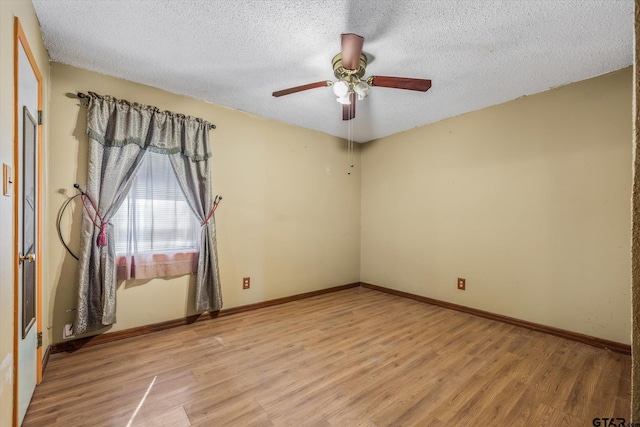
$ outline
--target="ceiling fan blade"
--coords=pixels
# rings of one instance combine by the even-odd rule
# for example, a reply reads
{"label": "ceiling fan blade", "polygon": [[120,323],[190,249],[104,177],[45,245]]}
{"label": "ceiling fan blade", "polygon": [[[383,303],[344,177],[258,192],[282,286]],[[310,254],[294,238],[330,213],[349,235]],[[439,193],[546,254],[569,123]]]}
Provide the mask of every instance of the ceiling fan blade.
{"label": "ceiling fan blade", "polygon": [[342,108],[343,112],[343,120],[346,121],[353,119],[354,117],[355,119],[356,98],[357,100],[356,94],[352,92],[352,93],[349,94],[349,97],[351,104],[343,104]]}
{"label": "ceiling fan blade", "polygon": [[354,70],[358,69],[360,62],[360,58],[364,41],[364,38],[358,35],[350,33],[341,34],[342,38],[342,47],[341,54],[343,67],[348,70]]}
{"label": "ceiling fan blade", "polygon": [[329,86],[334,83],[331,81],[322,81],[290,88],[274,92],[271,94],[275,97],[278,97],[311,89]]}
{"label": "ceiling fan blade", "polygon": [[398,77],[378,76],[372,76],[367,80],[370,80],[372,86],[384,87],[420,91],[425,92],[431,88],[431,80]]}

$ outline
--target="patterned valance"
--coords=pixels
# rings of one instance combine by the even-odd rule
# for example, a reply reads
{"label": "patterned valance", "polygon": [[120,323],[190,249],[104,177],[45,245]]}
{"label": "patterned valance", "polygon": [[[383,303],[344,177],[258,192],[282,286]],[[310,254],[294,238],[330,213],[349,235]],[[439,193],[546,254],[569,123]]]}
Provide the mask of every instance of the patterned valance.
{"label": "patterned valance", "polygon": [[[89,92],[90,100],[87,113],[87,134],[102,145],[121,147],[130,144],[135,144],[144,149],[159,153],[168,154],[181,153],[193,161],[200,161],[208,159],[211,155],[208,131],[216,126],[202,119],[169,111],[162,111],[156,107],[144,105],[114,98],[115,97]],[[102,114],[96,114],[92,112],[97,108]],[[110,114],[104,114],[106,110]]]}

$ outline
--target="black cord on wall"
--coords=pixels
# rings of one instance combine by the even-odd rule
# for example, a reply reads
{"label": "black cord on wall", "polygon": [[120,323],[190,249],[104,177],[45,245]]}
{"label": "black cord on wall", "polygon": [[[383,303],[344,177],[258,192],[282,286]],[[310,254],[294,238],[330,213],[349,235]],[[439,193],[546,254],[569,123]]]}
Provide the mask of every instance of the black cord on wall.
{"label": "black cord on wall", "polygon": [[72,257],[79,261],[79,257],[75,255],[64,240],[61,230],[61,223],[63,215],[69,204],[76,198],[83,195],[84,193],[77,182],[74,186],[79,192],[79,193],[71,197],[64,202],[59,212],[56,225],[57,227],[57,232],[60,240],[63,245],[67,251]]}

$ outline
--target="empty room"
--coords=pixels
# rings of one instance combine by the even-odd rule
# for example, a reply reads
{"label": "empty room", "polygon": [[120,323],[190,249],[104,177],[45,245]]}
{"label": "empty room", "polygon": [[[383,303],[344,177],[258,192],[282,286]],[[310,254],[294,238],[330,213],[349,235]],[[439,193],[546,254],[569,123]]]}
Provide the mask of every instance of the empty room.
{"label": "empty room", "polygon": [[0,426],[443,426],[447,425],[590,426],[640,426],[640,153],[637,149],[636,5],[630,0],[480,0],[334,0],[193,0],[1,0],[0,5],[0,161],[2,169],[0,204]]}

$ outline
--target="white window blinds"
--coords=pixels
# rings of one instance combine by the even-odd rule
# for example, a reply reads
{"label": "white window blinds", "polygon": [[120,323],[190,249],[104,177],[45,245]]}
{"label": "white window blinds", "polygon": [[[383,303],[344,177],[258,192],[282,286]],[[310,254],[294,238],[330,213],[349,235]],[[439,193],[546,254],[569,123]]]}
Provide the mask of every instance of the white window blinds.
{"label": "white window blinds", "polygon": [[153,254],[179,252],[197,252],[200,223],[187,204],[176,178],[167,155],[149,152],[145,156],[127,197],[113,219],[116,237],[116,255]]}

